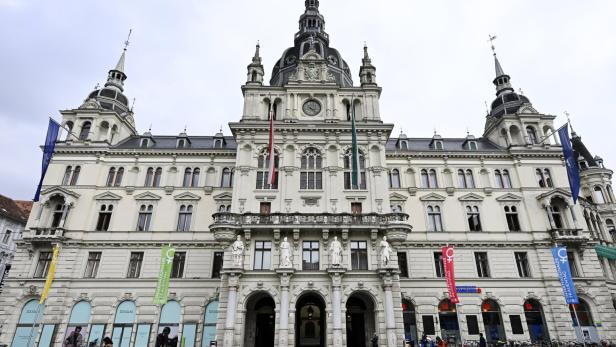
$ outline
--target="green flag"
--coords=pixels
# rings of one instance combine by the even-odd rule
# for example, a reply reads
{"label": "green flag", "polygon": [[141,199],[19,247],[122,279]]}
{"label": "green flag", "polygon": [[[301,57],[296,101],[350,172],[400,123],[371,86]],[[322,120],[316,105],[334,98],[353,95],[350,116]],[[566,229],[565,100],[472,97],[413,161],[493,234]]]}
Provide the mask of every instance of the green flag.
{"label": "green flag", "polygon": [[173,264],[175,249],[169,245],[169,246],[162,246],[161,261],[158,282],[153,301],[154,304],[166,304],[168,300],[168,294],[170,278],[171,273]]}
{"label": "green flag", "polygon": [[352,155],[351,159],[352,161],[351,165],[352,169],[351,178],[351,182],[353,186],[357,186],[358,189],[361,189],[362,181],[361,183],[360,165],[360,161],[359,150],[357,142],[357,135],[355,113],[355,109],[352,97],[351,104],[351,111],[352,133]]}

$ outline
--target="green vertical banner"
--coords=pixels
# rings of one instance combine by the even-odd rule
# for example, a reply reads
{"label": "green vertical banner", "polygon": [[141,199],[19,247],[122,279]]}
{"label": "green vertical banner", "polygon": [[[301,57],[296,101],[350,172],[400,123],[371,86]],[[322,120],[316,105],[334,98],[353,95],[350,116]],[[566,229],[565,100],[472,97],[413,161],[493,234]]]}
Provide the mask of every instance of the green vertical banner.
{"label": "green vertical banner", "polygon": [[162,247],[161,260],[158,282],[153,301],[154,304],[166,304],[168,300],[168,293],[169,289],[170,277],[172,269],[175,250],[171,245]]}

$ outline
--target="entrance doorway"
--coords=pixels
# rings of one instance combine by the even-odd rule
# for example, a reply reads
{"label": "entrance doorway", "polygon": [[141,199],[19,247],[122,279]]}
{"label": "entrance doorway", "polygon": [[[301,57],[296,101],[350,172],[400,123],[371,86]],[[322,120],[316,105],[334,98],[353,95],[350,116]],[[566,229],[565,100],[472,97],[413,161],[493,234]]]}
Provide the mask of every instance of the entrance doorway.
{"label": "entrance doorway", "polygon": [[506,338],[503,323],[500,310],[500,307],[496,301],[489,299],[483,301],[481,308],[482,310],[482,316],[484,324],[487,342],[490,343],[495,343],[500,340],[505,342]]}
{"label": "entrance doorway", "polygon": [[275,338],[275,304],[273,299],[268,294],[262,293],[256,295],[249,300],[247,306],[246,317],[245,346],[250,347],[273,347]]}
{"label": "entrance doorway", "polygon": [[531,299],[524,301],[524,308],[525,316],[527,323],[528,331],[532,342],[540,342],[545,340],[549,341],[549,337],[547,328],[545,324],[545,321],[541,304],[538,301]]}
{"label": "entrance doorway", "polygon": [[313,293],[309,293],[300,297],[296,305],[295,334],[297,347],[326,347],[326,324],[325,303],[319,295]]}
{"label": "entrance doorway", "polygon": [[438,307],[439,311],[439,319],[441,331],[441,337],[450,345],[457,345],[461,342],[459,325],[458,320],[456,309],[456,305],[448,299],[445,299],[440,302]]}
{"label": "entrance doorway", "polygon": [[374,309],[374,305],[372,300],[364,294],[360,293],[355,293],[347,300],[346,309],[346,319],[347,341],[347,346],[362,347],[369,347],[371,338],[376,331],[375,324]]}

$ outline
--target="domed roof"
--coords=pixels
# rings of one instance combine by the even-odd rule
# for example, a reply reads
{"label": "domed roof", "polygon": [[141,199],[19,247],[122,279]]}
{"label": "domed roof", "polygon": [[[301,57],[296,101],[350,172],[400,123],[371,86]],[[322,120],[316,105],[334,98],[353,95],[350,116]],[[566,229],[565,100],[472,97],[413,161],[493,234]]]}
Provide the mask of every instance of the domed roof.
{"label": "domed roof", "polygon": [[495,117],[500,117],[507,114],[515,114],[519,110],[522,105],[531,103],[529,99],[525,96],[511,91],[511,92],[500,93],[492,103],[491,106],[490,116]]}
{"label": "domed roof", "polygon": [[119,115],[129,111],[128,100],[126,96],[120,91],[115,88],[110,88],[106,87],[104,88],[95,90],[89,94],[88,99],[94,99],[103,109],[116,111]]}

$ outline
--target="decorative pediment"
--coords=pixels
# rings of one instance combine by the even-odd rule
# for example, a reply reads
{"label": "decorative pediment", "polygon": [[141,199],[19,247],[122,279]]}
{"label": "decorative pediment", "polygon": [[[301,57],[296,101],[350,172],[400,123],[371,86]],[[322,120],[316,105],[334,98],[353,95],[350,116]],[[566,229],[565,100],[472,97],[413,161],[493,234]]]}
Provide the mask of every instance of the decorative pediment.
{"label": "decorative pediment", "polygon": [[213,197],[215,201],[216,200],[232,200],[232,194],[228,192],[223,192]]}
{"label": "decorative pediment", "polygon": [[135,200],[160,200],[161,198],[160,196],[150,192],[146,192],[139,194],[134,197]]}
{"label": "decorative pediment", "polygon": [[457,199],[460,201],[483,201],[484,199],[484,197],[474,193],[469,193],[467,194],[462,196]]}
{"label": "decorative pediment", "polygon": [[55,186],[46,189],[41,192],[41,196],[50,197],[56,194],[73,197],[74,199],[78,199],[80,195],[74,192],[59,186]]}
{"label": "decorative pediment", "polygon": [[420,197],[421,202],[422,201],[443,201],[447,198],[443,196],[435,193],[431,193]]}
{"label": "decorative pediment", "polygon": [[94,196],[95,201],[96,200],[119,200],[123,198],[121,196],[111,192],[104,192]]}
{"label": "decorative pediment", "polygon": [[556,188],[550,191],[539,195],[536,199],[544,206],[549,206],[553,198],[558,197],[562,199],[566,204],[570,205],[572,201],[571,200],[571,193],[561,188]]}
{"label": "decorative pediment", "polygon": [[189,192],[185,192],[174,196],[174,199],[177,200],[193,200],[191,201],[200,200],[201,198],[201,197],[195,194]]}
{"label": "decorative pediment", "polygon": [[405,201],[409,198],[407,196],[397,193],[392,193],[389,198],[391,202],[392,201]]}
{"label": "decorative pediment", "polygon": [[516,194],[507,193],[507,194],[497,197],[496,200],[500,202],[518,202],[522,201],[522,197],[515,195]]}

